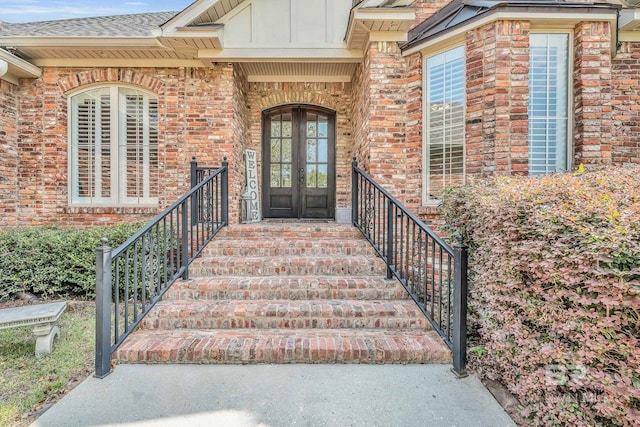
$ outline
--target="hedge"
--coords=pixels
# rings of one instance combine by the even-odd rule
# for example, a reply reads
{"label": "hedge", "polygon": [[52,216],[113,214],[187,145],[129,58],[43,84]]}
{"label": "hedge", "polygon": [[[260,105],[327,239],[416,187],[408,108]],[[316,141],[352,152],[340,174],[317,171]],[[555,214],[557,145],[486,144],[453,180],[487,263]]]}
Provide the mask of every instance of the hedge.
{"label": "hedge", "polygon": [[62,296],[73,296],[91,298],[95,296],[95,252],[101,237],[108,237],[110,246],[116,247],[142,227],[140,223],[123,223],[113,226],[79,230],[51,227],[39,227],[13,228],[0,230],[0,301],[15,298],[16,292],[27,291],[41,297]]}
{"label": "hedge", "polygon": [[542,177],[500,177],[453,189],[446,196],[443,209],[450,233],[460,232],[470,245],[470,364],[481,376],[501,382],[520,400],[523,420],[534,425],[638,426],[640,420],[640,167],[610,167],[583,173],[556,174]]}

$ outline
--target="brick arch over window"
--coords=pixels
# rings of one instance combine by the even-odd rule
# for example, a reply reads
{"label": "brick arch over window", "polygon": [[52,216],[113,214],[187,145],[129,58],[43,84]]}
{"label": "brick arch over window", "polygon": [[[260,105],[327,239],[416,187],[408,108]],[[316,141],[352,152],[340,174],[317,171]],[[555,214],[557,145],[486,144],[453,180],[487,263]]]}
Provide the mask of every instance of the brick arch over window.
{"label": "brick arch over window", "polygon": [[59,86],[63,92],[67,92],[81,86],[102,83],[126,83],[139,86],[157,94],[161,92],[164,86],[162,81],[149,75],[136,71],[125,69],[96,69],[70,75],[65,78],[58,81]]}

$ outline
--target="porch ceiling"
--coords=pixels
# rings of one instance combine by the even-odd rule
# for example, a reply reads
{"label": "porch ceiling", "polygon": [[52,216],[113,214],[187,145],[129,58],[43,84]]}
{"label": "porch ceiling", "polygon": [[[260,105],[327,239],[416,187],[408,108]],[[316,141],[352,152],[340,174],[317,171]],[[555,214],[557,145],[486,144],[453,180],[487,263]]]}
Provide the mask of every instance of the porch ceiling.
{"label": "porch ceiling", "polygon": [[350,82],[355,70],[357,64],[353,63],[295,63],[273,62],[244,62],[239,64],[246,75],[249,82]]}

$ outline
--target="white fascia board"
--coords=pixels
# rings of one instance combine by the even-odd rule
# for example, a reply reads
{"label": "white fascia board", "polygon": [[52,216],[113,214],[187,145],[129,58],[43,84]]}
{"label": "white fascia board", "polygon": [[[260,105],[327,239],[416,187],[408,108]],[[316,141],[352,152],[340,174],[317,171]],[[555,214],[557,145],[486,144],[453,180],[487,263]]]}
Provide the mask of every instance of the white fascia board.
{"label": "white fascia board", "polygon": [[621,31],[633,30],[635,28],[640,24],[640,13],[639,9],[624,9],[620,10],[618,25],[618,29]]}
{"label": "white fascia board", "polygon": [[223,49],[202,49],[198,51],[198,59],[210,59],[218,61],[245,62],[260,61],[279,62],[285,62],[289,60],[294,60],[304,62],[361,62],[363,58],[362,52],[358,50],[353,50],[334,48],[317,48],[313,49],[299,48],[227,48]]}
{"label": "white fascia board", "polygon": [[353,11],[353,19],[357,21],[369,21],[373,20],[377,21],[382,20],[395,20],[412,21],[416,19],[415,9],[411,8],[373,8],[369,9],[365,8],[360,8]]}
{"label": "white fascia board", "polygon": [[201,15],[203,13],[220,1],[221,0],[198,0],[192,4],[161,26],[162,32],[172,32],[179,27],[184,27],[188,25]]}
{"label": "white fascia board", "polygon": [[4,46],[21,47],[62,47],[85,48],[99,47],[100,48],[117,48],[121,47],[146,49],[155,47],[165,49],[155,37],[141,38],[126,37],[108,38],[84,37],[2,37],[0,41]]}
{"label": "white fascia board", "polygon": [[149,67],[164,68],[187,67],[200,68],[205,66],[202,61],[198,60],[178,59],[113,59],[115,58],[101,59],[93,58],[89,59],[85,58],[48,58],[42,59],[34,60],[34,64],[43,67],[83,67],[87,68],[104,67]]}
{"label": "white fascia board", "polygon": [[498,20],[542,21],[546,25],[571,25],[575,26],[578,22],[587,21],[598,22],[607,21],[615,24],[617,17],[616,9],[611,11],[600,13],[572,13],[570,14],[546,12],[517,12],[511,11],[490,13],[484,18],[473,21],[452,30],[431,38],[402,52],[402,56],[408,56],[431,48],[442,43],[448,39],[463,35],[467,32]]}
{"label": "white fascia board", "polygon": [[389,42],[406,42],[408,39],[408,33],[405,31],[371,31],[369,34],[369,42],[376,42],[380,41]]}
{"label": "white fascia board", "polygon": [[640,40],[640,31],[620,31],[618,35],[618,40],[621,42],[639,42]]}

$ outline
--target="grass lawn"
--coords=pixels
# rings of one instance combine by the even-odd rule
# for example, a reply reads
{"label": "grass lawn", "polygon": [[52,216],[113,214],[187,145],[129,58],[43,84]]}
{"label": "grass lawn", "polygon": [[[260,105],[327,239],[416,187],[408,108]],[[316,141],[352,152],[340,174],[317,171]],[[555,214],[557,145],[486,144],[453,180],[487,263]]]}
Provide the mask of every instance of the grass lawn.
{"label": "grass lawn", "polygon": [[93,370],[95,318],[95,302],[69,301],[68,306],[60,321],[60,338],[56,342],[52,353],[36,357],[34,353],[35,349],[35,339],[32,333],[33,327],[24,327],[0,330],[0,426],[23,426],[29,424],[42,409],[58,399],[65,393],[89,375]]}

